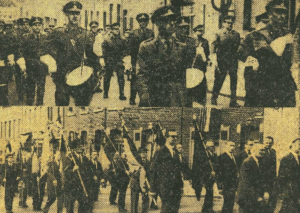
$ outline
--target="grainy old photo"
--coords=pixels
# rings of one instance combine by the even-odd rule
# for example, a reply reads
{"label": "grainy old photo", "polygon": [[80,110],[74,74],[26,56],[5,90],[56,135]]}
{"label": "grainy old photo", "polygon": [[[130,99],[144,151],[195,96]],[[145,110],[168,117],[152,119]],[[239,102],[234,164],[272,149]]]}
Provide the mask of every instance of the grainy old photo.
{"label": "grainy old photo", "polygon": [[0,212],[84,213],[112,212],[151,213],[300,213],[300,106],[299,102],[300,26],[300,0],[60,0],[0,0]]}
{"label": "grainy old photo", "polygon": [[253,212],[257,213],[278,212],[298,212],[299,162],[300,145],[299,132],[299,109],[294,108],[276,109],[250,108],[128,108],[121,109],[109,108],[102,109],[86,107],[75,108],[59,107],[13,107],[1,109],[0,154],[0,212],[77,212],[81,213],[92,212],[188,212]]}
{"label": "grainy old photo", "polygon": [[299,95],[297,91],[299,70],[299,21],[298,14],[299,2],[295,0],[202,0],[88,0],[83,1],[52,0],[6,0],[1,3],[0,21],[1,71],[0,81],[1,99],[0,105],[4,106],[23,105],[115,107],[186,107],[212,105],[227,107],[296,107]]}

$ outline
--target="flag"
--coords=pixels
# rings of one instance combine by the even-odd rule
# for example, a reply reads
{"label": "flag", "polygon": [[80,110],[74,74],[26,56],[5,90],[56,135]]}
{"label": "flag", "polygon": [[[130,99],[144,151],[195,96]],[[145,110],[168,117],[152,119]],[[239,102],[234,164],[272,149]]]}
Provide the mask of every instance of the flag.
{"label": "flag", "polygon": [[103,147],[105,154],[111,163],[113,160],[113,158],[116,151],[116,147],[114,143],[106,133],[107,132],[104,132],[104,136],[102,144],[103,144]]}
{"label": "flag", "polygon": [[105,150],[104,152],[104,148],[101,144],[100,148],[101,146],[99,154],[99,161],[105,174],[107,174],[108,168],[109,170],[110,162],[110,161],[106,155]]}
{"label": "flag", "polygon": [[[127,140],[124,140],[124,148],[127,144],[129,149],[128,152],[130,151],[132,155],[133,159],[134,157],[135,159],[139,164],[141,161],[141,159],[137,149],[131,137],[130,137],[128,132],[125,126],[123,126],[123,138]],[[126,145],[125,143],[126,141]]]}
{"label": "flag", "polygon": [[159,122],[158,122],[153,129],[154,134],[156,134],[156,138],[155,142],[160,146],[164,146],[166,142],[166,139],[163,133],[162,127],[161,126]]}
{"label": "flag", "polygon": [[192,186],[194,189],[197,196],[197,193],[201,193],[201,191],[203,183],[200,176],[203,173],[202,168],[203,170],[203,165],[208,163],[209,160],[207,155],[203,139],[201,136],[201,133],[198,126],[197,121],[193,121],[195,122],[194,142],[194,150],[193,161],[191,179],[192,177]]}

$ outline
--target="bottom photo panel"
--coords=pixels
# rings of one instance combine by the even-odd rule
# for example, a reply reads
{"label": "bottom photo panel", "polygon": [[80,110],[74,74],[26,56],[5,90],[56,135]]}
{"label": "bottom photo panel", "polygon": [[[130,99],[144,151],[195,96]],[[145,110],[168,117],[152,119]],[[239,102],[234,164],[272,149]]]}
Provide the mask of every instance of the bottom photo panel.
{"label": "bottom photo panel", "polygon": [[0,107],[0,212],[13,212],[88,213],[107,212],[156,213],[197,212],[210,213],[214,212],[255,213],[300,212],[300,138],[299,133],[300,123],[300,108],[107,108],[73,107]]}

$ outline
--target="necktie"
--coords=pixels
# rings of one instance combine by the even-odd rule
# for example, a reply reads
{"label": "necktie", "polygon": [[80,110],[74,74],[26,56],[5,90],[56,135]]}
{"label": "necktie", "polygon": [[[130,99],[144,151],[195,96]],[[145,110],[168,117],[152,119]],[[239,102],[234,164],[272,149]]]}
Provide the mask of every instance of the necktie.
{"label": "necktie", "polygon": [[96,169],[97,171],[97,162],[95,160],[94,163]]}
{"label": "necktie", "polygon": [[236,164],[236,162],[233,154],[231,154],[231,157],[235,164]]}
{"label": "necktie", "polygon": [[251,151],[249,149],[248,151],[248,155],[251,155]]}
{"label": "necktie", "polygon": [[171,41],[168,39],[165,40],[166,48],[167,48],[166,51],[167,55],[170,55],[171,53]]}

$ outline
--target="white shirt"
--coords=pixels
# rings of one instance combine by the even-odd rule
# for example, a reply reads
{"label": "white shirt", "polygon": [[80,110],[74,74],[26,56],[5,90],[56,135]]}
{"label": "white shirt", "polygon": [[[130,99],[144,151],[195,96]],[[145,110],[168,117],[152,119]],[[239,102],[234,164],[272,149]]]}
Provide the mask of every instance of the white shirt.
{"label": "white shirt", "polygon": [[169,150],[172,156],[173,158],[174,156],[173,146],[167,145],[166,143],[166,146]]}

